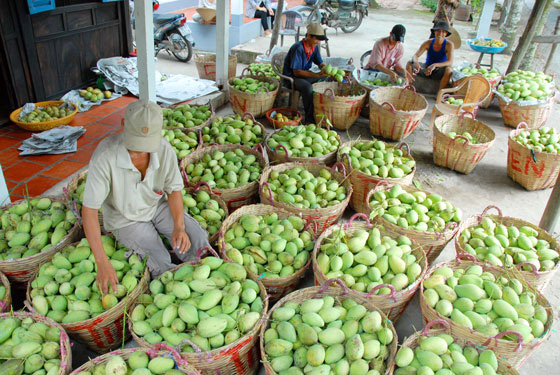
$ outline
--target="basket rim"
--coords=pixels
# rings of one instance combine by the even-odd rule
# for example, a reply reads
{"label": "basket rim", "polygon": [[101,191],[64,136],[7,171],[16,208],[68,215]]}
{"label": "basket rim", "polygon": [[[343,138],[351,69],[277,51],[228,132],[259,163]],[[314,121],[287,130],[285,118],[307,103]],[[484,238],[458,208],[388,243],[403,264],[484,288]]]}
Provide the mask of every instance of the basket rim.
{"label": "basket rim", "polygon": [[[456,146],[460,147],[469,148],[486,148],[491,146],[495,142],[496,135],[493,129],[489,126],[483,122],[474,118],[470,119],[467,117],[462,117],[461,124],[466,129],[470,127],[472,123],[470,121],[476,122],[480,126],[491,134],[491,138],[489,141],[475,144],[470,143],[459,143],[455,142]],[[456,117],[460,117],[462,116],[448,115],[444,115],[436,118],[434,122],[434,137],[442,137],[449,140],[449,142],[453,142],[454,139],[450,137],[440,129],[445,125],[447,119],[448,120],[455,119]],[[462,124],[462,120],[469,119],[468,124]]]}
{"label": "basket rim", "polygon": [[248,147],[253,148],[260,144],[262,145],[266,137],[266,130],[265,126],[254,118],[254,117],[249,119],[253,121],[253,125],[259,126],[261,130],[261,138],[260,142],[257,142],[254,146],[250,146],[245,144],[235,144],[227,143],[223,144],[215,143],[205,143],[202,139],[202,130],[205,128],[212,128],[216,120],[220,118],[222,119],[231,118],[235,119],[237,116],[241,117],[241,121],[245,121],[245,116],[251,113],[247,112],[245,114],[241,115],[234,113],[229,114],[221,116],[214,116],[208,121],[204,124],[199,126],[197,130],[199,139],[199,145],[193,152],[208,146],[227,145],[239,145]]}
{"label": "basket rim", "polygon": [[[267,96],[274,96],[278,93],[280,86],[280,80],[275,78],[257,74],[249,74],[247,75],[242,75],[233,77],[228,79],[227,84],[228,82],[228,88],[230,92],[230,95],[235,94],[237,95],[242,94],[256,96],[260,95]],[[258,91],[258,89],[256,93],[251,93],[244,91],[239,90],[235,88],[233,84],[233,79],[238,79],[247,78],[252,78],[261,81],[276,85],[275,89],[271,91]]]}
{"label": "basket rim", "polygon": [[2,301],[0,301],[0,312],[7,311],[10,306],[11,308],[11,286],[9,282],[8,277],[2,272],[0,272],[0,280],[1,284],[5,287],[6,290],[5,295]]}
{"label": "basket rim", "polygon": [[[544,151],[540,151],[532,149],[516,141],[514,138],[522,132],[525,131],[529,131],[536,130],[538,129],[531,128],[523,129],[525,128],[520,128],[518,129],[514,129],[510,131],[509,130],[508,140],[510,140],[521,147],[535,154],[536,155],[545,155],[551,157],[556,157],[560,158],[560,153],[556,154]],[[554,133],[560,135],[553,127]]]}
{"label": "basket rim", "polygon": [[73,102],[64,100],[55,100],[51,101],[42,101],[33,103],[37,106],[54,105],[60,105],[64,103],[69,103],[75,109],[72,113],[64,117],[54,120],[39,122],[31,123],[19,121],[19,115],[24,107],[21,107],[11,112],[9,117],[11,121],[19,126],[36,127],[45,126],[49,126],[56,122],[59,122],[71,119],[76,115],[78,111],[78,107]]}
{"label": "basket rim", "polygon": [[[163,129],[166,130],[173,130],[178,129],[186,133],[191,131],[196,132],[200,129],[205,126],[212,121],[216,114],[214,107],[210,100],[207,104],[203,104],[178,103],[165,108],[174,109],[182,105],[188,104],[189,106],[194,107],[208,106],[211,113],[209,118],[204,121],[200,124],[189,128],[184,127],[170,126],[164,126]],[[198,133],[197,136],[198,138]],[[198,149],[198,144],[197,147]]]}
{"label": "basket rim", "polygon": [[398,90],[402,92],[409,92],[418,98],[418,97],[422,99],[424,104],[423,108],[408,111],[400,110],[396,110],[396,113],[422,112],[426,112],[429,106],[427,100],[424,95],[421,94],[405,87],[380,87],[370,91],[369,102],[374,104],[378,106],[382,106],[382,103],[378,103],[374,98],[375,91],[376,92],[389,91],[393,91]]}

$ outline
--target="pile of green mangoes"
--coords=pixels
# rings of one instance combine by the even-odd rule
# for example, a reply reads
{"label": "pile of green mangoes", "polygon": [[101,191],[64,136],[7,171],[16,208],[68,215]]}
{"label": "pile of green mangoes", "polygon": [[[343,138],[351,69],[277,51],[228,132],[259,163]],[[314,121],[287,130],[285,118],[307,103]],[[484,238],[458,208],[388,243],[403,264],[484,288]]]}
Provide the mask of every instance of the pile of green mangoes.
{"label": "pile of green mangoes", "polygon": [[345,74],[346,74],[344,70],[340,69],[338,69],[330,64],[323,66],[323,72],[327,74],[329,76],[333,78],[338,82],[342,82],[344,80]]}
{"label": "pile of green mangoes", "polygon": [[[257,282],[247,278],[247,272],[240,264],[225,261],[216,257],[208,257],[203,259],[201,264],[195,265],[185,264],[174,272],[166,271],[157,279],[152,281],[149,286],[151,294],[144,294],[139,297],[138,304],[131,313],[132,331],[152,345],[162,341],[172,346],[177,346],[182,340],[189,340],[205,351],[231,344],[252,330],[260,319],[263,308],[263,302]],[[181,351],[191,353],[195,351],[192,347],[185,345]]]}
{"label": "pile of green mangoes", "polygon": [[289,276],[296,272],[307,264],[309,257],[309,253],[313,247],[312,233],[304,229],[305,221],[297,216],[290,216],[285,219],[280,219],[276,213],[271,213],[263,216],[259,215],[246,214],[225,233],[225,251],[228,257],[235,262],[244,266],[250,271],[257,275],[265,274],[265,277],[280,277]]}
{"label": "pile of green mangoes", "polygon": [[448,97],[445,101],[446,104],[449,104],[459,106],[463,104],[465,99],[461,98]]}
{"label": "pile of green mangoes", "polygon": [[277,153],[285,153],[284,149],[277,145],[283,145],[288,151],[290,157],[299,157],[303,158],[312,157],[319,157],[336,151],[340,144],[340,139],[335,130],[327,130],[314,124],[302,125],[285,127],[271,135],[267,141],[267,145]]}
{"label": "pile of green mangoes", "polygon": [[183,206],[193,218],[199,222],[203,228],[207,230],[210,236],[214,235],[219,230],[223,220],[225,219],[226,214],[224,210],[215,199],[212,198],[209,193],[203,190],[199,190],[193,193],[187,193],[184,189],[182,192]]}
{"label": "pile of green mangoes", "polygon": [[117,243],[109,236],[101,236],[103,247],[107,256],[117,275],[119,282],[114,293],[113,286],[109,286],[109,293],[102,296],[96,284],[97,265],[87,239],[83,239],[75,246],[69,246],[41,266],[35,278],[31,283],[30,301],[35,311],[41,315],[46,316],[57,322],[66,323],[72,323],[92,318],[112,308],[121,300],[131,293],[144,275],[145,265],[135,253],[126,258],[125,253],[129,250]]}
{"label": "pile of green mangoes", "polygon": [[200,125],[209,119],[212,115],[212,111],[208,105],[195,105],[183,104],[173,108],[162,108],[163,114],[163,126],[166,127],[191,128]]}
{"label": "pile of green mangoes", "polygon": [[48,198],[25,200],[8,208],[0,209],[0,261],[25,258],[37,254],[42,251],[46,251],[61,241],[68,233],[76,221],[75,214],[62,203]]}
{"label": "pile of green mangoes", "polygon": [[175,129],[171,130],[162,129],[162,135],[171,145],[175,151],[178,159],[182,159],[192,152],[197,148],[198,144],[197,140],[198,136],[195,132],[186,133],[179,129]]}
{"label": "pile of green mangoes", "polygon": [[400,227],[413,229],[418,231],[437,232],[442,232],[449,223],[454,222],[458,224],[461,220],[462,212],[459,208],[454,207],[439,195],[434,193],[427,194],[422,191],[416,191],[410,194],[404,190],[401,185],[396,184],[390,189],[377,191],[372,195],[372,199],[369,204],[372,211],[372,216],[379,216],[391,223]]}
{"label": "pile of green mangoes", "polygon": [[273,83],[270,83],[253,78],[247,77],[242,78],[233,78],[233,85],[234,89],[245,92],[253,94],[257,94],[259,92],[266,93],[266,90],[258,90],[262,87],[266,88],[269,93],[277,89],[277,85]]}
{"label": "pile of green mangoes", "polygon": [[462,346],[455,342],[452,336],[445,334],[426,336],[419,336],[418,341],[419,346],[414,350],[409,347],[401,347],[396,356],[396,366],[395,375],[422,374],[432,374],[436,373],[444,375],[461,374],[484,374],[499,375],[498,370],[498,360],[495,354],[492,350],[487,349],[480,352],[474,346],[468,345]]}
{"label": "pile of green mangoes", "polygon": [[277,374],[311,374],[315,375],[330,374],[371,375],[386,374],[386,360],[389,356],[390,344],[397,339],[389,327],[385,318],[377,311],[368,311],[366,307],[349,298],[343,300],[329,296],[314,298],[302,302],[288,301],[273,311],[270,326],[265,332],[263,338],[266,359]]}
{"label": "pile of green mangoes", "polygon": [[395,86],[402,85],[403,81],[402,77],[398,77],[397,81],[386,81],[379,78],[377,78],[373,80],[362,80],[361,82],[366,85],[383,87],[386,86]]}
{"label": "pile of green mangoes", "polygon": [[188,164],[186,168],[186,172],[191,183],[196,183],[200,181],[207,182],[210,188],[227,189],[235,188],[246,185],[258,179],[262,171],[259,161],[255,155],[251,153],[245,153],[242,149],[238,148],[227,152],[215,151],[211,153],[207,153],[197,162]]}
{"label": "pile of green mangoes", "polygon": [[[479,225],[464,230],[459,237],[459,242],[467,252],[481,260],[492,263],[497,266],[510,266],[527,262],[533,264],[538,271],[548,271],[554,268],[558,260],[559,254],[557,249],[552,249],[550,243],[543,239],[538,239],[538,232],[533,228],[529,226],[524,226],[518,227],[514,225],[507,226],[495,221],[488,217],[484,217]],[[522,266],[529,272],[533,269],[529,266]]]}
{"label": "pile of green mangoes", "polygon": [[265,63],[252,63],[249,65],[249,69],[253,75],[257,75],[260,72],[264,73],[265,76],[277,79],[280,77],[273,71],[271,64]]}
{"label": "pile of green mangoes", "polygon": [[476,144],[480,143],[479,139],[474,136],[469,132],[465,131],[460,134],[456,132],[452,131],[446,133],[447,136],[453,139],[455,139],[456,142],[461,143],[465,143],[465,140],[461,138],[455,138],[458,136],[462,136],[468,139],[470,145],[471,144]]}
{"label": "pile of green mangoes", "polygon": [[347,195],[347,191],[345,186],[334,179],[331,172],[326,168],[321,169],[318,176],[301,167],[298,166],[281,172],[274,170],[270,172],[268,182],[270,190],[265,190],[265,194],[272,194],[273,199],[298,208],[317,209],[337,205],[346,199]]}
{"label": "pile of green mangoes", "polygon": [[27,317],[20,320],[17,316],[12,317],[0,318],[0,374],[6,375],[15,374],[33,374],[58,375],[61,366],[60,329],[41,322],[35,322],[31,317]]}
{"label": "pile of green mangoes", "polygon": [[[327,279],[336,278],[342,279],[349,288],[362,292],[369,292],[375,287],[382,284],[391,284],[396,292],[405,289],[416,281],[422,273],[422,269],[417,258],[412,252],[412,243],[408,237],[400,236],[395,239],[388,236],[382,236],[379,228],[375,227],[369,230],[361,229],[357,230],[351,234],[344,231],[342,227],[323,240],[317,256],[317,263],[318,267]],[[374,292],[378,294],[390,294],[391,292],[386,286]]]}
{"label": "pile of green mangoes", "polygon": [[184,375],[184,372],[175,368],[175,360],[167,356],[162,356],[150,358],[144,351],[136,351],[130,355],[127,360],[118,355],[112,355],[106,364],[97,364],[93,365],[91,371],[83,371],[79,373],[82,375],[105,375],[107,374],[116,375]]}
{"label": "pile of green mangoes", "polygon": [[485,68],[476,68],[473,66],[469,66],[465,67],[460,70],[462,74],[466,77],[473,76],[471,75],[479,74],[483,75],[485,78],[489,80],[494,79],[500,76],[498,69],[494,68],[493,68],[489,70]]}
{"label": "pile of green mangoes", "polygon": [[[523,338],[523,342],[528,343],[543,335],[548,318],[548,314],[545,308],[537,303],[535,293],[525,289],[522,283],[516,278],[496,277],[491,273],[483,270],[480,265],[473,265],[465,269],[458,268],[454,270],[446,266],[436,269],[431,276],[423,281],[424,290],[423,295],[427,304],[443,316],[447,317],[456,323],[492,337],[501,332],[509,330],[519,332]],[[502,337],[506,340],[517,341],[517,336],[509,334]]]}
{"label": "pile of green mangoes", "polygon": [[83,89],[79,91],[80,96],[87,100],[94,102],[100,101],[104,98],[108,99],[111,98],[112,94],[110,90],[101,91],[100,89],[91,87],[87,87],[87,88],[88,89],[84,90]]}
{"label": "pile of green mangoes", "polygon": [[75,109],[67,107],[64,104],[60,106],[52,106],[38,107],[34,110],[28,114],[19,118],[19,121],[29,123],[36,123],[50,121],[63,118],[73,113]]}
{"label": "pile of green mangoes", "polygon": [[383,178],[402,178],[412,173],[416,165],[415,161],[412,158],[404,156],[404,152],[400,149],[389,145],[379,140],[373,140],[366,142],[357,142],[350,146],[344,146],[340,148],[339,153],[340,157],[346,153],[349,157],[351,167],[369,175],[376,176]]}
{"label": "pile of green mangoes", "polygon": [[557,154],[560,152],[560,136],[554,128],[546,127],[541,127],[540,129],[528,130],[521,130],[514,139],[518,143],[536,151]]}
{"label": "pile of green mangoes", "polygon": [[217,117],[215,118],[210,126],[207,126],[202,129],[202,143],[209,144],[215,143],[220,144],[240,144],[252,147],[262,142],[263,138],[263,131],[261,127],[251,119],[243,119],[238,115],[231,115],[233,116]]}
{"label": "pile of green mangoes", "polygon": [[547,99],[553,92],[552,77],[540,72],[537,73],[528,71],[517,70],[506,75],[497,90],[502,94],[515,101],[533,101]]}

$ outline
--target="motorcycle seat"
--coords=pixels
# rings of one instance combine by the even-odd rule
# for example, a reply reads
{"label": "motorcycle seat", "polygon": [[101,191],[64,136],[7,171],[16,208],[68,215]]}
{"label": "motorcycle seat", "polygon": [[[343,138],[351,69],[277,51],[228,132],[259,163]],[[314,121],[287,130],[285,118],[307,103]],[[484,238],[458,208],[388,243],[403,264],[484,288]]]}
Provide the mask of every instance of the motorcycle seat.
{"label": "motorcycle seat", "polygon": [[153,17],[153,21],[155,25],[161,25],[174,21],[183,17],[183,14],[177,14],[170,13],[166,14],[154,14]]}

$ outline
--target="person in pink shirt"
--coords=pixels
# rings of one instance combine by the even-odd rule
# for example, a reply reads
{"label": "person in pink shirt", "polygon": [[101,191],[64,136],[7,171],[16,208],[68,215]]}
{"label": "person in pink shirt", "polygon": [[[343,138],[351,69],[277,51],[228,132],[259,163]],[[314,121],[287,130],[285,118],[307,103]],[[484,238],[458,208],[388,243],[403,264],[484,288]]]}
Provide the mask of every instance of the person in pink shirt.
{"label": "person in pink shirt", "polygon": [[406,31],[405,27],[400,24],[396,24],[390,32],[389,36],[378,40],[374,44],[370,58],[364,69],[383,72],[389,75],[393,81],[397,81],[400,75],[410,82],[412,78],[401,63],[404,52],[403,42]]}

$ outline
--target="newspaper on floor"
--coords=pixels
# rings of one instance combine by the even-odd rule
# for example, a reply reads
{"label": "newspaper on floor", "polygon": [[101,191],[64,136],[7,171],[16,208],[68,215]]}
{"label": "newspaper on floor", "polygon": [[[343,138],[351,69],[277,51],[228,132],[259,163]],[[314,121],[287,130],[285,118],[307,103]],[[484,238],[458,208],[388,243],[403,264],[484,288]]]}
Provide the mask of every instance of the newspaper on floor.
{"label": "newspaper on floor", "polygon": [[77,151],[77,139],[86,132],[86,128],[79,126],[70,126],[64,125],[39,133],[35,133],[29,138],[23,141],[21,146],[17,149],[21,150],[20,156],[33,155],[56,154],[69,153]]}

